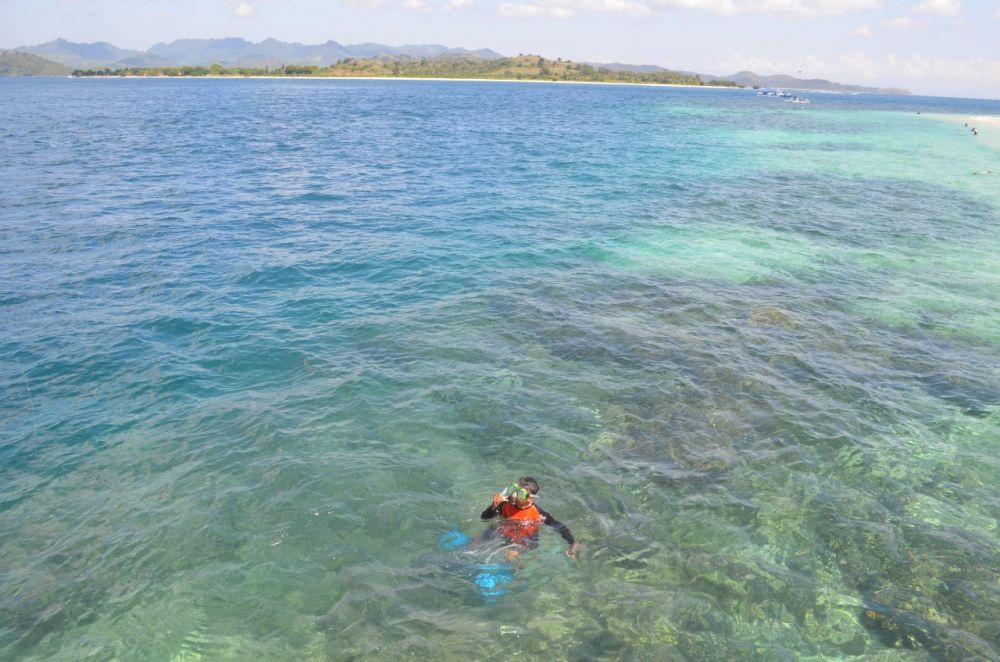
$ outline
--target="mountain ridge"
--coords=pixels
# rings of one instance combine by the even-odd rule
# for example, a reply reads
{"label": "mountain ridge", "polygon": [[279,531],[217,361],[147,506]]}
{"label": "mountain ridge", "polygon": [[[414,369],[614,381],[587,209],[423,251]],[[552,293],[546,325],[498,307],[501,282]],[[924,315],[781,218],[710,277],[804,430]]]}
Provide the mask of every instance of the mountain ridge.
{"label": "mountain ridge", "polygon": [[825,79],[814,78],[810,79],[802,79],[783,74],[771,75],[759,75],[749,71],[742,71],[729,76],[723,76],[719,78],[737,83],[746,87],[771,87],[812,90],[884,94],[909,95],[910,91],[903,88],[893,87],[887,88],[838,83]]}
{"label": "mountain ridge", "polygon": [[284,42],[271,38],[255,43],[239,37],[228,37],[217,39],[178,39],[168,43],[160,42],[144,51],[121,49],[107,42],[75,43],[61,38],[32,46],[22,46],[9,50],[28,53],[74,68],[114,68],[136,66],[176,66],[221,64],[227,66],[275,67],[287,64],[296,64],[326,66],[348,57],[408,56],[415,57],[435,57],[445,54],[459,54],[491,59],[499,58],[503,56],[489,49],[450,48],[439,44],[415,44],[395,46],[373,43],[346,45],[330,40],[322,44],[307,45],[295,42]]}
{"label": "mountain ridge", "polygon": [[[255,43],[239,37],[227,37],[216,39],[188,38],[155,44],[145,51],[119,48],[108,42],[78,43],[61,38],[32,46],[23,46],[7,51],[26,53],[75,69],[190,66],[206,66],[217,63],[227,67],[245,67],[276,68],[285,65],[329,66],[347,58],[367,58],[400,57],[435,58],[444,55],[460,55],[491,60],[505,57],[490,49],[451,48],[438,44],[415,44],[392,46],[372,42],[344,45],[333,40],[311,45],[268,38]],[[840,83],[824,79],[801,79],[786,75],[759,75],[745,70],[725,77],[684,71],[676,72],[708,80],[728,81],[747,87],[777,87],[808,90],[881,94],[911,94],[908,90],[895,87],[882,88]],[[642,65],[619,63],[585,63],[597,68],[646,74],[672,71],[657,65]]]}
{"label": "mountain ridge", "polygon": [[[730,75],[710,75],[687,71],[679,72],[705,79],[713,79],[733,82],[745,87],[768,87],[818,91],[856,93],[906,95],[910,95],[910,91],[903,88],[893,87],[875,87],[840,83],[821,78],[803,79],[784,74],[762,75],[747,71],[743,71]],[[598,67],[605,67],[614,71],[631,71],[637,73],[648,73],[668,70],[657,65],[637,65],[618,63],[588,63]]]}

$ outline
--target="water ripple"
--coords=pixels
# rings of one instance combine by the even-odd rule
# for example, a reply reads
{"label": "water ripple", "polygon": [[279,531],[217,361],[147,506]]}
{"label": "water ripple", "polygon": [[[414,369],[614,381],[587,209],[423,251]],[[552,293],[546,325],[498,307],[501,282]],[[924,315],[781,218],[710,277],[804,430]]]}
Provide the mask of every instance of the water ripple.
{"label": "water ripple", "polygon": [[[385,81],[19,80],[0,81],[1,132],[0,251],[0,558],[0,657],[330,659],[385,656],[711,659],[877,657],[913,649],[942,660],[997,657],[1000,443],[1000,283],[996,266],[1000,197],[971,174],[996,158],[987,146],[957,147],[957,128],[912,112],[1000,113],[989,101],[831,97],[800,113],[765,104],[746,91]],[[475,583],[503,551],[487,544],[456,552],[436,548],[441,533],[484,531],[478,515],[494,490],[526,472],[541,482],[540,503],[587,545],[575,564],[549,530],[519,564],[501,596]]]}

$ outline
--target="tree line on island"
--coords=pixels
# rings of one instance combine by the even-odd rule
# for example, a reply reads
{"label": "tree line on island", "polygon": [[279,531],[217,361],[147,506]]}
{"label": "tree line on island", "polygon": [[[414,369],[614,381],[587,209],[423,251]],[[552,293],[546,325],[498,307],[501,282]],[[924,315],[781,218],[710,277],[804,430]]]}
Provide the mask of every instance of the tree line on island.
{"label": "tree line on island", "polygon": [[403,56],[364,58],[346,58],[327,66],[292,64],[275,67],[225,67],[219,64],[196,66],[132,67],[109,69],[76,69],[71,74],[76,77],[188,77],[211,76],[244,77],[266,76],[287,77],[372,77],[451,78],[560,81],[575,82],[612,82],[740,87],[739,83],[723,80],[704,80],[698,75],[666,70],[643,72],[621,70],[558,59],[553,60],[531,54],[492,59],[450,54],[432,58]]}
{"label": "tree line on island", "polygon": [[816,78],[803,79],[784,75],[760,75],[746,70],[725,76],[666,70],[656,65],[640,65],[620,63],[576,63],[560,59],[548,60],[530,54],[511,58],[490,49],[471,50],[432,44],[393,46],[368,42],[344,45],[332,40],[319,44],[287,43],[271,38],[255,43],[239,38],[209,39],[179,39],[169,43],[159,43],[144,51],[121,49],[107,42],[75,43],[60,38],[43,44],[20,47],[14,51],[0,51],[0,76],[47,76],[72,74],[75,69],[78,76],[131,76],[178,77],[218,75],[223,76],[340,76],[423,77],[649,83],[766,87],[880,94],[910,94],[906,89],[866,87]]}

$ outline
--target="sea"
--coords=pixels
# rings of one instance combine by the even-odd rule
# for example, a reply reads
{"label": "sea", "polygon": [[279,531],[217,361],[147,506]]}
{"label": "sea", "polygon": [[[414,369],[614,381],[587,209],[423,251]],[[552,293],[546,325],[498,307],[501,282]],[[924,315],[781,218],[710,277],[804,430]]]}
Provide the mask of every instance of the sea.
{"label": "sea", "polygon": [[[810,93],[807,106],[736,90],[614,85],[397,80],[20,78],[0,81],[0,660],[877,660],[1000,659],[1000,124],[1000,101]],[[538,480],[538,503],[582,544],[576,560],[551,526],[513,562],[480,514],[497,492],[524,475]]]}

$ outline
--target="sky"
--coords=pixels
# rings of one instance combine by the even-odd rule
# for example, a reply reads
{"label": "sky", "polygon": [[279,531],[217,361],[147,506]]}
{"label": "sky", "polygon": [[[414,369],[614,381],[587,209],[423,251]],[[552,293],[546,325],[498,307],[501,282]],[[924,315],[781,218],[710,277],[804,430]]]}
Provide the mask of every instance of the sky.
{"label": "sky", "polygon": [[332,40],[345,44],[376,42],[391,45],[435,43],[472,49],[489,48],[508,56],[526,53],[589,62],[654,64],[674,69],[721,75],[748,69],[759,74],[784,73],[804,78],[825,78],[845,83],[904,87],[918,94],[1000,99],[1000,0],[0,0],[0,48],[34,45],[61,37],[76,42],[106,41],[123,48],[144,50],[157,43],[183,38],[241,37],[256,42],[268,38],[311,44]]}

